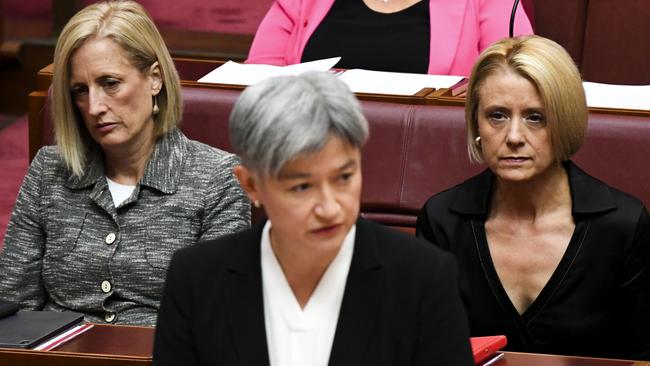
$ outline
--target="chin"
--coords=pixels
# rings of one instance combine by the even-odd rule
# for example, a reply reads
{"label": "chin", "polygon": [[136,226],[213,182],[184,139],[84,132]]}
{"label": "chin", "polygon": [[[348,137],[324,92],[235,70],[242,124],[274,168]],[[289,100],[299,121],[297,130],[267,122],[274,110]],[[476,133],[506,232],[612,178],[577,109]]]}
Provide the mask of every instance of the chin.
{"label": "chin", "polygon": [[533,179],[536,175],[534,172],[517,170],[507,170],[501,169],[495,172],[495,173],[499,179],[503,181],[516,183],[519,182],[525,182]]}

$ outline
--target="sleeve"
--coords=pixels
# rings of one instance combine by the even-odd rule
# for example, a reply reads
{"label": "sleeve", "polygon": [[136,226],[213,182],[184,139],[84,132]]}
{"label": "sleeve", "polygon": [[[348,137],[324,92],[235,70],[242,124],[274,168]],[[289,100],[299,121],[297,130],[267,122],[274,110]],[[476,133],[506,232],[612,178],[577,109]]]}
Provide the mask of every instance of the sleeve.
{"label": "sleeve", "polygon": [[248,55],[246,63],[259,64],[267,64],[283,66],[289,63],[286,57],[287,49],[290,45],[292,37],[294,37],[295,24],[298,20],[298,16],[299,0],[274,0],[272,5],[260,24],[257,30]]}
{"label": "sleeve", "polygon": [[650,333],[648,329],[650,322],[650,216],[644,206],[636,227],[633,243],[627,256],[625,267],[625,274],[621,287],[620,310],[616,316],[620,318],[618,322],[622,327],[619,332],[623,339],[622,344],[623,349],[621,356],[627,359],[644,360],[650,360]]}
{"label": "sleeve", "polygon": [[43,286],[41,274],[46,234],[45,234],[43,213],[41,211],[41,199],[42,175],[45,163],[44,150],[40,149],[22,183],[8,227],[2,251],[0,257],[0,297],[18,303],[24,308],[35,310],[41,310],[48,296]]}
{"label": "sleeve", "polygon": [[155,333],[153,356],[153,366],[168,366],[184,365],[186,366],[199,365],[194,350],[190,328],[190,324],[192,311],[191,307],[192,301],[189,292],[191,286],[187,286],[186,279],[183,270],[184,266],[179,263],[179,255],[174,255],[170,264],[167,275],[160,307],[158,313],[157,323]]}
{"label": "sleeve", "polygon": [[416,236],[434,244],[437,244],[435,240],[434,234],[428,213],[428,204],[425,204],[421,209],[417,218],[416,225]]}
{"label": "sleeve", "polygon": [[457,279],[458,270],[453,257],[445,253],[443,259],[435,270],[436,274],[429,276],[430,282],[425,290],[425,294],[420,309],[418,338],[413,365],[474,365],[469,340],[469,330],[467,316],[460,295]]}
{"label": "sleeve", "polygon": [[[479,20],[478,18],[480,32],[479,47],[479,52],[481,52],[495,42],[509,36],[509,25],[511,12],[514,1],[510,0],[479,0]],[[514,35],[524,35],[533,34],[533,29],[530,21],[520,2],[515,16],[514,31]]]}
{"label": "sleeve", "polygon": [[250,203],[234,174],[233,169],[239,162],[238,158],[234,155],[228,154],[216,170],[215,176],[210,185],[207,191],[207,195],[205,199],[205,208],[201,226],[201,234],[198,241],[203,241],[216,238],[225,234],[234,233],[250,226]]}

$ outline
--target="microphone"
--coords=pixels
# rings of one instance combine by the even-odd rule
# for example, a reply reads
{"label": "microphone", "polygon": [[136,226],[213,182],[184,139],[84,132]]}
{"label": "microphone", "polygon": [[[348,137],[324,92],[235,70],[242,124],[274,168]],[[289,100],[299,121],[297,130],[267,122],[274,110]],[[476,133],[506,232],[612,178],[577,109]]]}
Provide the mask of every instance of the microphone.
{"label": "microphone", "polygon": [[511,14],[510,18],[509,27],[509,37],[512,38],[514,34],[514,24],[516,12],[519,2],[519,0],[515,0],[513,5]]}

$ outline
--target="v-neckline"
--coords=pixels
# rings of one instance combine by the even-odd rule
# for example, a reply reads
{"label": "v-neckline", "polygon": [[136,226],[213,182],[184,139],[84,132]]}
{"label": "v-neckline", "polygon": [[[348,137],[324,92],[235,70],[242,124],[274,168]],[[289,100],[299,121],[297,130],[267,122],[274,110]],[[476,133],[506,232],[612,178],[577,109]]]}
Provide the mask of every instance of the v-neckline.
{"label": "v-neckline", "polygon": [[574,230],[567,247],[559,263],[540,292],[530,305],[521,315],[517,310],[502,283],[495,267],[488,244],[484,221],[480,220],[472,220],[471,224],[475,240],[475,243],[483,270],[497,300],[505,312],[520,320],[526,325],[533,321],[546,306],[560,286],[573,265],[577,256],[580,251],[589,230],[589,220],[577,220],[575,226]]}

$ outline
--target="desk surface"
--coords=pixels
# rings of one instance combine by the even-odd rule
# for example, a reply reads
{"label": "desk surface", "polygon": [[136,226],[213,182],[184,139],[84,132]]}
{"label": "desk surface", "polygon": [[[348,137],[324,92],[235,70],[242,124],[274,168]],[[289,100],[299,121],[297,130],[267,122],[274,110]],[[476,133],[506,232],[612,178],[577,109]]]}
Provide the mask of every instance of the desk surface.
{"label": "desk surface", "polygon": [[[0,349],[0,366],[10,365],[17,366],[29,365],[34,366],[46,365],[51,366],[67,365],[76,366],[111,366],[150,365],[153,346],[154,329],[145,327],[116,326],[108,325],[95,325],[94,327],[53,351],[42,351],[7,349]],[[650,362],[642,362],[548,355],[505,352],[505,356],[493,365],[498,366],[650,366]]]}

